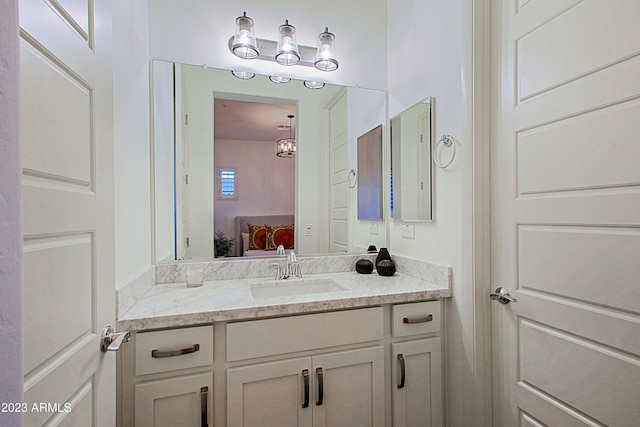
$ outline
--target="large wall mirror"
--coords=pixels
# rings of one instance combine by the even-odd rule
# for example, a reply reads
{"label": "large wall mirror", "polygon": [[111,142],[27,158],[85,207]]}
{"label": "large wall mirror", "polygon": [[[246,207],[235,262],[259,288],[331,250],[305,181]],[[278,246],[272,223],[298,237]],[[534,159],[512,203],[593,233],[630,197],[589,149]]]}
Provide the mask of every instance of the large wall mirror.
{"label": "large wall mirror", "polygon": [[412,222],[433,221],[433,178],[432,157],[434,98],[430,97],[417,103],[391,119],[390,126],[391,139],[392,211],[392,219],[401,221]]}
{"label": "large wall mirror", "polygon": [[[326,84],[320,89],[310,90],[300,81],[292,80],[283,84],[274,83],[268,76],[257,75],[249,80],[237,79],[230,71],[154,60],[152,68],[153,122],[153,160],[155,261],[191,259],[212,259],[223,252],[228,257],[276,255],[274,248],[249,249],[251,241],[259,246],[270,235],[261,236],[259,231],[251,234],[249,243],[247,224],[270,226],[271,235],[279,235],[269,243],[281,243],[301,254],[358,252],[372,244],[386,246],[386,233],[370,234],[370,223],[357,220],[357,189],[349,186],[349,171],[356,167],[356,137],[386,121],[386,95],[383,91]],[[276,140],[295,140],[295,152],[278,154]],[[218,244],[221,238],[235,240],[228,250]]]}

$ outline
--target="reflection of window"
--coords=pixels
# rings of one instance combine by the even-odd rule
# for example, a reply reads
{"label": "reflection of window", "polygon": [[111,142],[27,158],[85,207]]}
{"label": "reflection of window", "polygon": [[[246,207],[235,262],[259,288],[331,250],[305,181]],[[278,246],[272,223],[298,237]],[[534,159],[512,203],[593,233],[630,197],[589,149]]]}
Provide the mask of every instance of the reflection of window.
{"label": "reflection of window", "polygon": [[217,167],[217,199],[226,199],[237,200],[238,196],[237,185],[237,172],[236,168],[226,167]]}

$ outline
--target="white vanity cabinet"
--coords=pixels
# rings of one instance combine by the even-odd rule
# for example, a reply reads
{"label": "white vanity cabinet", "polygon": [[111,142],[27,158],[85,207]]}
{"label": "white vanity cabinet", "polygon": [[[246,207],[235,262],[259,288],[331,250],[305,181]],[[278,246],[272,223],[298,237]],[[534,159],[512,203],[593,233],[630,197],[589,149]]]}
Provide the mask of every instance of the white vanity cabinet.
{"label": "white vanity cabinet", "polygon": [[119,378],[121,394],[118,399],[120,410],[119,422],[121,426],[152,427],[176,426],[185,427],[201,427],[207,425],[212,426],[213,414],[213,326],[204,326],[148,332],[140,332],[133,335],[131,343],[123,346]]}
{"label": "white vanity cabinet", "polygon": [[[227,427],[327,427],[331,426],[370,427],[383,427],[385,423],[384,372],[384,345],[371,345],[371,341],[380,341],[383,337],[383,307],[372,308],[234,323],[227,326],[227,359],[241,360],[303,352],[304,356],[261,363],[253,363],[227,369]],[[358,347],[332,352],[327,351],[336,346]]]}
{"label": "white vanity cabinet", "polygon": [[[391,386],[393,423],[393,427],[438,427],[443,425],[442,374],[442,352],[441,337],[434,337],[391,343],[392,382]],[[414,336],[424,334],[440,333],[441,309],[441,301],[428,301],[424,302],[396,305],[392,306],[392,334],[394,338]]]}

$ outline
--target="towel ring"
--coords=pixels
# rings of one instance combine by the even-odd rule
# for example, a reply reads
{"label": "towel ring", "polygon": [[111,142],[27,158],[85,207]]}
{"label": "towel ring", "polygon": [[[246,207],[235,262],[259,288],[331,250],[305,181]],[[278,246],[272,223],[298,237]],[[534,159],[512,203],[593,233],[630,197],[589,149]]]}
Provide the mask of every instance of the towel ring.
{"label": "towel ring", "polygon": [[[448,167],[453,161],[455,157],[456,153],[456,146],[452,136],[447,134],[443,134],[441,138],[435,145],[433,151],[433,160],[436,166],[443,169]],[[437,154],[437,148],[441,142],[445,148],[453,147],[453,152],[450,159],[447,163],[443,164],[438,161]]]}
{"label": "towel ring", "polygon": [[[348,175],[347,179],[349,188],[353,189],[354,188],[356,187],[357,183],[357,179],[356,170],[354,169],[350,169],[348,173]],[[355,179],[352,185],[351,177],[353,176]]]}

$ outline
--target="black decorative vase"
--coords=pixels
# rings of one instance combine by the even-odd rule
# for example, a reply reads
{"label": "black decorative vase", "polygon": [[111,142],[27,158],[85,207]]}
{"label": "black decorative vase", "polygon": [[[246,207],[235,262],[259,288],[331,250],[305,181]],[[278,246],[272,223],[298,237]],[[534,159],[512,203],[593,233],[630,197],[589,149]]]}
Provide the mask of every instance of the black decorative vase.
{"label": "black decorative vase", "polygon": [[376,267],[377,269],[378,264],[383,260],[387,260],[391,261],[391,257],[387,249],[388,248],[380,248],[380,249],[375,262]]}
{"label": "black decorative vase", "polygon": [[392,260],[388,260],[384,259],[386,260],[381,260],[376,266],[377,273],[381,276],[392,276],[394,275],[396,270],[395,264]]}
{"label": "black decorative vase", "polygon": [[361,259],[356,262],[356,271],[361,274],[370,274],[372,273],[374,268],[373,263],[369,260],[365,259]]}
{"label": "black decorative vase", "polygon": [[367,253],[376,253],[377,251],[377,249],[375,245],[369,245],[368,250],[367,248]]}

